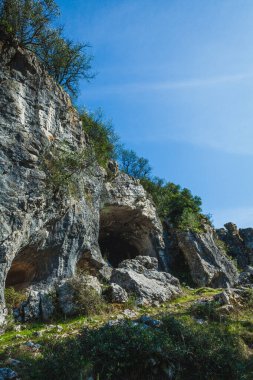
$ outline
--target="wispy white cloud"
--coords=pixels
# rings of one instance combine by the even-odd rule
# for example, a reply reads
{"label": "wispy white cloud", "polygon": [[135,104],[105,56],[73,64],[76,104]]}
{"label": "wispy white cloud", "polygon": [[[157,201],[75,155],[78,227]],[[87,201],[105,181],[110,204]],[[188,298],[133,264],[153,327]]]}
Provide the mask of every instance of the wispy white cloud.
{"label": "wispy white cloud", "polygon": [[234,83],[253,78],[253,73],[240,73],[236,74],[230,75],[225,75],[207,78],[195,78],[187,80],[177,81],[166,81],[150,82],[128,83],[118,84],[112,85],[96,86],[93,90],[92,87],[89,91],[89,95],[94,92],[101,94],[106,94],[133,93],[160,91],[164,91],[168,90],[194,88],[212,86],[216,85]]}

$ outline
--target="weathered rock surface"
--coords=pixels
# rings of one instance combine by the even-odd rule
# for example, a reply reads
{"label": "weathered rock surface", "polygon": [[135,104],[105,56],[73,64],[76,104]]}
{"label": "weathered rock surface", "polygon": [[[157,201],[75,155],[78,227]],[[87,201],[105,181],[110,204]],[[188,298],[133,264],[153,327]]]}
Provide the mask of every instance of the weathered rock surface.
{"label": "weathered rock surface", "polygon": [[[48,182],[48,178],[43,165],[45,156],[55,160],[50,153],[53,147],[57,147],[63,142],[74,152],[85,151],[88,147],[87,139],[82,129],[78,114],[71,104],[70,98],[50,77],[32,54],[17,47],[10,46],[2,37],[0,47],[0,227],[0,320],[5,313],[3,289],[5,285],[22,288],[41,283],[42,289],[54,280],[74,276],[77,267],[87,268],[90,272],[110,277],[110,267],[103,257],[111,246],[112,238],[122,245],[120,260],[114,258],[115,252],[109,253],[109,259],[116,262],[135,254],[158,256],[162,266],[162,228],[154,207],[139,182],[119,173],[116,167],[111,168],[109,177],[95,162],[86,170],[82,170],[76,174],[75,183],[77,188],[74,195],[66,187],[57,192]],[[38,308],[34,300],[33,305],[32,309]]]}
{"label": "weathered rock surface", "polygon": [[228,254],[237,261],[239,267],[243,269],[249,265],[253,265],[253,228],[239,229],[237,228],[236,224],[232,223],[225,223],[224,228],[218,229],[216,231],[219,237],[225,244],[227,248]]}
{"label": "weathered rock surface", "polygon": [[9,380],[13,379],[13,380],[17,378],[18,376],[16,372],[11,369],[6,367],[7,368],[0,368],[0,380]]}
{"label": "weathered rock surface", "polygon": [[109,288],[106,293],[107,297],[109,298],[110,302],[115,303],[124,303],[128,301],[128,295],[127,293],[122,287],[115,283],[111,283],[110,287]]}
{"label": "weathered rock surface", "polygon": [[156,258],[142,256],[138,256],[134,259],[126,260],[120,263],[119,267],[113,270],[111,281],[121,286],[129,294],[134,294],[137,298],[137,303],[143,305],[153,304],[158,302],[161,303],[173,298],[181,293],[179,281],[174,277],[168,273],[158,271],[158,262]]}
{"label": "weathered rock surface", "polygon": [[167,248],[171,267],[177,268],[185,273],[189,272],[192,283],[198,286],[225,287],[234,284],[237,280],[238,276],[238,272],[234,265],[226,256],[224,251],[219,246],[217,241],[218,239],[214,230],[206,224],[204,233],[197,233],[189,231],[169,230],[170,244]]}
{"label": "weathered rock surface", "polygon": [[239,285],[248,286],[253,287],[253,267],[249,266],[248,265],[245,269],[244,267],[244,271],[239,274],[239,277],[237,283]]}

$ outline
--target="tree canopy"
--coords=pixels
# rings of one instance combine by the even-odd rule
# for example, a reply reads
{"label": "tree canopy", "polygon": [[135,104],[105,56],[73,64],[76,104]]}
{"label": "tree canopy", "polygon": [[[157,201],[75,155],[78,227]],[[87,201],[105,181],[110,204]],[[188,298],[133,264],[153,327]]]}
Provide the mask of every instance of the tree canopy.
{"label": "tree canopy", "polygon": [[120,169],[129,175],[139,179],[148,178],[151,173],[151,167],[148,160],[142,157],[140,157],[132,150],[130,150],[122,148],[119,153],[119,157]]}
{"label": "tree canopy", "polygon": [[91,71],[91,63],[92,57],[87,51],[89,45],[81,43],[76,43],[63,37],[63,27],[55,27],[55,22],[59,14],[59,9],[54,0],[0,0],[0,27],[9,37],[10,41],[16,40],[20,46],[32,51],[37,55],[48,71],[58,83],[64,87],[71,95],[75,97],[78,91],[78,83],[80,79],[91,79],[94,75]]}

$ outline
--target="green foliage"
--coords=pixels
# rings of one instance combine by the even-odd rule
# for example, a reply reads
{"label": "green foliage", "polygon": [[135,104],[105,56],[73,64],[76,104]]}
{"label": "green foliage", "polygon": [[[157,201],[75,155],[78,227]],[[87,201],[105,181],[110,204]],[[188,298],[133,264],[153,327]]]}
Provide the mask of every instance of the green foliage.
{"label": "green foliage", "polygon": [[207,320],[218,321],[220,320],[220,315],[218,309],[218,307],[221,305],[217,302],[213,301],[199,301],[201,302],[196,302],[192,304],[190,308],[190,312],[194,317]]}
{"label": "green foliage", "polygon": [[244,303],[244,307],[251,309],[252,309],[253,305],[253,289],[251,288],[247,288],[249,289],[245,289],[242,295],[242,298]]}
{"label": "green foliage", "polygon": [[149,176],[151,172],[151,168],[148,160],[142,157],[137,156],[137,154],[132,150],[128,150],[124,148],[120,150],[119,155],[120,169],[126,173],[127,174],[136,178],[141,179],[149,178]]}
{"label": "green foliage", "polygon": [[74,194],[77,192],[77,188],[78,184],[76,181],[75,176],[81,172],[82,170],[91,168],[94,161],[94,156],[91,150],[87,147],[81,150],[77,151],[72,151],[70,146],[66,143],[51,146],[46,153],[43,158],[43,167],[46,171],[48,175],[47,180],[50,186],[51,184],[55,190],[66,189],[71,193]]}
{"label": "green foliage", "polygon": [[215,243],[220,250],[226,255],[228,255],[228,248],[225,242],[218,238],[215,238]]}
{"label": "green foliage", "polygon": [[180,320],[173,317],[165,317],[160,328],[152,328],[139,324],[135,325],[132,321],[113,326],[105,326],[101,328],[84,330],[80,339],[69,339],[62,341],[48,343],[43,353],[43,357],[36,361],[36,375],[31,375],[34,371],[29,371],[30,379],[80,379],[82,375],[91,375],[95,378],[116,380],[161,380],[171,378],[179,380],[215,380],[251,380],[251,375],[247,369],[248,362],[240,341],[237,336],[230,332],[226,325],[217,324],[207,325],[209,324],[199,325],[190,319]]}
{"label": "green foliage", "polygon": [[59,14],[59,9],[54,0],[0,0],[0,27],[9,37],[10,41],[16,40],[19,45],[34,52],[38,57],[55,80],[61,85],[73,96],[77,95],[79,79],[90,79],[95,76],[90,71],[92,58],[87,52],[88,44],[83,44],[75,43],[63,37],[63,29],[54,27],[55,20]]}
{"label": "green foliage", "polygon": [[54,34],[36,49],[36,53],[45,66],[49,74],[68,92],[74,97],[77,97],[80,79],[85,79],[90,80],[95,76],[91,72],[91,65],[92,57],[86,53],[88,46],[87,44],[74,43],[71,40],[63,38],[57,30]]}
{"label": "green foliage", "polygon": [[27,299],[25,292],[16,290],[12,287],[9,287],[5,288],[5,298],[6,306],[8,310],[8,312],[11,312],[12,309],[18,306],[24,301]]}
{"label": "green foliage", "polygon": [[17,39],[20,45],[28,48],[32,50],[50,37],[53,31],[50,29],[50,25],[59,14],[59,10],[54,0],[0,0],[0,25],[3,30],[8,33],[10,39]]}
{"label": "green foliage", "polygon": [[87,285],[87,278],[85,274],[80,274],[70,280],[69,279],[69,283],[74,292],[74,300],[77,306],[77,315],[83,315],[88,316],[96,314],[100,314],[108,310],[109,306],[105,302],[101,295],[98,294],[94,289]]}
{"label": "green foliage", "polygon": [[94,150],[96,158],[98,162],[101,166],[106,167],[108,160],[116,158],[117,154],[118,142],[119,139],[114,130],[110,122],[105,122],[103,119],[103,114],[100,108],[97,112],[93,113],[89,113],[85,110],[81,110],[81,118],[84,130],[87,135],[92,146]]}
{"label": "green foliage", "polygon": [[58,379],[65,380],[83,380],[87,379],[90,372],[91,364],[85,359],[85,352],[83,354],[80,340],[68,338],[63,341],[52,343],[54,342],[48,342],[45,349],[43,359],[40,358],[28,359],[26,364],[24,358],[22,362],[26,365],[22,375],[22,380],[54,380]]}
{"label": "green foliage", "polygon": [[192,195],[189,189],[183,188],[183,189],[178,185],[168,182],[167,184],[164,180],[157,178],[152,179],[145,178],[140,181],[144,187],[151,195],[156,205],[160,217],[174,227],[184,230],[190,229],[196,232],[202,232],[202,222],[204,217],[201,213],[201,198]]}

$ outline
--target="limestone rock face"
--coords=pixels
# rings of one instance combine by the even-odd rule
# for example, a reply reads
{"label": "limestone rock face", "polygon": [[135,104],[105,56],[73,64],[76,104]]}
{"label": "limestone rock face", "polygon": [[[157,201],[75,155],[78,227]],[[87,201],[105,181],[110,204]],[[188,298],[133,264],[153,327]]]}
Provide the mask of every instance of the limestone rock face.
{"label": "limestone rock face", "polygon": [[129,294],[134,294],[137,298],[137,304],[144,305],[162,303],[175,297],[181,293],[179,282],[177,279],[168,273],[158,271],[158,263],[156,258],[142,256],[138,256],[134,259],[126,260],[120,263],[119,268],[113,270],[111,281],[121,286]]}
{"label": "limestone rock face", "polygon": [[253,265],[253,228],[240,229],[239,230],[235,224],[230,222],[225,224],[224,228],[218,229],[216,231],[219,237],[225,244],[228,250],[228,254],[236,260],[240,268],[245,269],[249,265]]}
{"label": "limestone rock face", "polygon": [[[162,227],[152,202],[147,196],[139,182],[119,173],[115,165],[110,162],[109,175],[94,162],[86,169],[80,170],[75,177],[76,190],[74,194],[67,188],[57,191],[48,184],[48,176],[44,167],[45,156],[54,160],[52,147],[65,143],[72,152],[86,151],[89,145],[77,112],[72,105],[69,97],[52,79],[38,62],[34,55],[16,46],[10,46],[0,35],[0,321],[5,313],[5,307],[3,291],[5,286],[14,286],[19,289],[41,284],[42,288],[56,280],[73,276],[78,268],[87,269],[92,273],[109,278],[111,271],[111,261],[117,263],[126,258],[139,254],[157,256],[162,263],[163,242],[162,237]],[[112,238],[123,248],[119,251],[112,248]],[[120,258],[114,257],[120,252]]]}
{"label": "limestone rock face", "polygon": [[215,240],[214,232],[210,226],[205,233],[179,232],[177,234],[179,247],[183,252],[189,266],[192,278],[196,285],[201,286],[224,287],[234,284],[237,279],[238,273],[232,262],[229,260],[218,246]]}
{"label": "limestone rock face", "polygon": [[194,285],[200,286],[223,287],[234,284],[237,280],[238,276],[238,271],[230,260],[226,257],[225,253],[218,244],[218,238],[213,228],[205,224],[205,232],[201,233],[197,233],[189,231],[181,231],[173,229],[169,231],[169,237],[174,237],[170,239],[170,244],[167,248],[171,261],[171,267],[179,268],[185,272],[189,272],[191,280]]}

